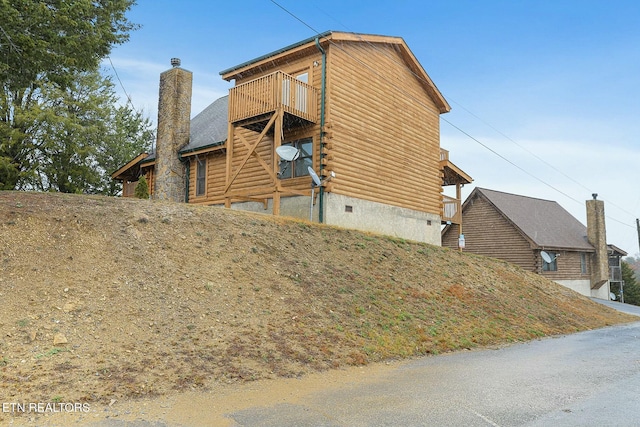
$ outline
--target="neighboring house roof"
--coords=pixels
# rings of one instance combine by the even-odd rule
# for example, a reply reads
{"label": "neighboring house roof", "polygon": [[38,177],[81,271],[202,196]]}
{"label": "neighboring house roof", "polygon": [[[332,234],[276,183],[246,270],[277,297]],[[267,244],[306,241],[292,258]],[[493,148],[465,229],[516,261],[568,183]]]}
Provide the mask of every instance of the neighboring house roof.
{"label": "neighboring house roof", "polygon": [[566,249],[593,252],[595,248],[587,241],[587,228],[555,201],[540,199],[485,189],[476,187],[463,206],[463,211],[476,192],[483,196],[509,221],[528,239],[541,249]]}
{"label": "neighboring house roof", "polygon": [[221,77],[228,81],[235,79],[252,70],[256,69],[261,70],[263,65],[267,63],[272,63],[303,50],[311,48],[316,49],[317,42],[322,43],[327,41],[331,44],[337,42],[356,42],[372,44],[390,44],[397,47],[403,59],[407,65],[420,81],[426,91],[431,97],[441,113],[449,112],[451,107],[402,38],[398,37],[333,31],[327,31],[264,55],[248,61],[220,72]]}
{"label": "neighboring house roof", "polygon": [[627,256],[628,254],[627,252],[614,245],[610,244],[607,245],[610,254],[612,255],[621,256]]}
{"label": "neighboring house roof", "polygon": [[[137,167],[139,162],[140,162],[149,156],[147,152],[140,154],[136,157],[120,168],[112,173],[111,176],[114,179],[126,180],[127,179],[133,179],[137,178],[132,175],[133,173],[137,174],[139,170]],[[132,171],[133,168],[136,171]]]}

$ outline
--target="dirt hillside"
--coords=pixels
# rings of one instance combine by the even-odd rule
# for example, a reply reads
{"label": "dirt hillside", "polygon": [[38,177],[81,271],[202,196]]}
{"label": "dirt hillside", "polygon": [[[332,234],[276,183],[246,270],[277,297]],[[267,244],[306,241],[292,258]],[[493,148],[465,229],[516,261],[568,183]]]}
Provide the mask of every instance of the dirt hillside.
{"label": "dirt hillside", "polygon": [[209,207],[75,195],[0,192],[0,388],[4,402],[78,402],[107,403],[114,399],[161,395],[178,390],[207,388],[216,383],[303,375],[310,372],[395,358],[438,353],[527,340],[549,335],[569,333],[633,320],[558,285],[506,263],[405,240],[321,226],[304,222]]}

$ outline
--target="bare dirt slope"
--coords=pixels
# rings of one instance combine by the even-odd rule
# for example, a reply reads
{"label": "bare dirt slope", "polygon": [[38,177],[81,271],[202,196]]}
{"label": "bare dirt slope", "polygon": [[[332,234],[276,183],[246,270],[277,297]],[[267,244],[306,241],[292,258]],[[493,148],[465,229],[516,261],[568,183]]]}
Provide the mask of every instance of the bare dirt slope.
{"label": "bare dirt slope", "polygon": [[4,402],[84,402],[107,403],[114,399],[161,395],[178,390],[207,388],[214,384],[266,378],[300,376],[306,373],[391,358],[406,357],[521,341],[549,335],[569,333],[633,320],[562,287],[503,262],[403,240],[267,216],[208,207],[74,195],[0,192],[0,388]]}

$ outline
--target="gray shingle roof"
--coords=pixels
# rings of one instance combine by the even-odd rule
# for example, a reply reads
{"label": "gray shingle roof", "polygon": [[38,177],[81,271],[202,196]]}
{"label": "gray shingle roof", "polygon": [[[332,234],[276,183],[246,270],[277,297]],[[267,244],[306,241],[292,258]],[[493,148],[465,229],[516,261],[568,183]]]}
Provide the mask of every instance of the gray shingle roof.
{"label": "gray shingle roof", "polygon": [[[228,96],[224,96],[216,100],[193,118],[190,123],[190,140],[188,144],[180,150],[180,153],[186,153],[213,145],[221,144],[227,139],[228,129]],[[141,163],[147,163],[155,160],[155,147],[148,156]]]}
{"label": "gray shingle roof", "polygon": [[190,143],[179,151],[182,153],[224,142],[227,138],[228,128],[228,96],[224,96],[216,100],[193,118],[190,125]]}
{"label": "gray shingle roof", "polygon": [[480,188],[476,188],[473,192],[478,191],[492,204],[527,237],[542,249],[549,248],[594,251],[593,246],[587,242],[587,228],[556,202]]}

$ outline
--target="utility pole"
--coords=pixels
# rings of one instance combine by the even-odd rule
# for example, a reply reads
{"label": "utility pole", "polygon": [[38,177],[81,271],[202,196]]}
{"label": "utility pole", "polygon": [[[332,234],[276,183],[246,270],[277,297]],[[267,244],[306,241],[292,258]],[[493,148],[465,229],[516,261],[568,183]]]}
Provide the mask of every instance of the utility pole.
{"label": "utility pole", "polygon": [[638,238],[639,250],[640,248],[640,219],[637,218],[636,220],[637,228]]}

